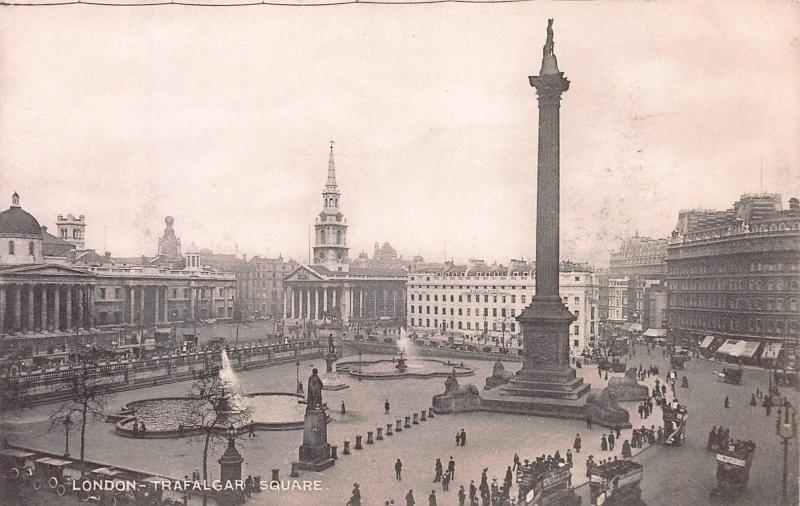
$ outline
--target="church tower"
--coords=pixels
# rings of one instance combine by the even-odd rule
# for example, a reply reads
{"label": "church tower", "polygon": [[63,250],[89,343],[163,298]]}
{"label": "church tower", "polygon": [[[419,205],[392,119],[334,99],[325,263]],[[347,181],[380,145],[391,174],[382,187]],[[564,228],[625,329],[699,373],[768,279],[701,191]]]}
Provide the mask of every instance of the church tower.
{"label": "church tower", "polygon": [[322,211],[315,220],[315,244],[313,248],[313,263],[325,267],[334,272],[348,272],[348,250],[346,236],[348,225],[339,207],[340,199],[340,193],[336,181],[333,148],[333,141],[331,141],[327,181],[322,193],[323,201],[323,207]]}

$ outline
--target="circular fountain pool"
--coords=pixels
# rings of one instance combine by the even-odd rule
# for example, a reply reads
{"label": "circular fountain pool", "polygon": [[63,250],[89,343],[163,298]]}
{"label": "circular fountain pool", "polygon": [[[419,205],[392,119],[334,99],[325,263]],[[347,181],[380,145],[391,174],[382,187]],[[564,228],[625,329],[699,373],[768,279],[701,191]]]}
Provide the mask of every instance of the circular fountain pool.
{"label": "circular fountain pool", "polygon": [[468,376],[474,374],[474,369],[464,366],[462,362],[445,361],[432,359],[415,359],[405,359],[405,369],[397,367],[398,361],[394,359],[371,361],[350,361],[337,364],[337,369],[342,372],[348,372],[351,376],[363,379],[426,378],[445,377],[454,374],[458,376]]}
{"label": "circular fountain pool", "polygon": [[[135,422],[146,424],[146,437],[178,437],[190,435],[199,431],[191,429],[193,419],[197,421],[199,412],[206,419],[214,418],[213,408],[198,398],[186,397],[166,397],[146,399],[129,403],[117,414],[109,416],[108,420],[116,423],[117,433],[127,436],[134,436],[133,426]],[[268,392],[260,392],[244,395],[236,402],[249,410],[248,416],[236,416],[233,425],[239,430],[246,430],[246,426],[252,423],[255,429],[268,430],[280,430],[299,429],[303,427],[305,405],[303,396],[290,393]],[[227,429],[232,423],[223,417],[218,426],[221,431]]]}

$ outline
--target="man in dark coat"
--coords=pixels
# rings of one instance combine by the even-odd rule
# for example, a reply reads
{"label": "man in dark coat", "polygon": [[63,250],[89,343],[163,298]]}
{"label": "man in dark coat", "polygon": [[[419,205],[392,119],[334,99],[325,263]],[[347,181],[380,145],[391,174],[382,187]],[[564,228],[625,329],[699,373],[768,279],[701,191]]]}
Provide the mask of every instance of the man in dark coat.
{"label": "man in dark coat", "polygon": [[429,506],[437,506],[437,501],[435,493],[435,490],[432,490],[428,498],[428,502]]}
{"label": "man in dark coat", "polygon": [[409,489],[409,490],[405,497],[406,502],[406,506],[414,506],[415,504],[415,500],[414,498],[412,489]]}
{"label": "man in dark coat", "polygon": [[448,473],[450,474],[450,478],[451,480],[454,478],[455,474],[455,464],[454,460],[452,456],[450,456],[448,464]]}
{"label": "man in dark coat", "polygon": [[403,480],[402,479],[402,463],[400,459],[401,458],[398,458],[394,466],[395,470],[396,478],[399,481]]}
{"label": "man in dark coat", "polygon": [[579,434],[577,434],[574,440],[573,448],[575,449],[576,453],[580,453],[581,445],[581,439]]}

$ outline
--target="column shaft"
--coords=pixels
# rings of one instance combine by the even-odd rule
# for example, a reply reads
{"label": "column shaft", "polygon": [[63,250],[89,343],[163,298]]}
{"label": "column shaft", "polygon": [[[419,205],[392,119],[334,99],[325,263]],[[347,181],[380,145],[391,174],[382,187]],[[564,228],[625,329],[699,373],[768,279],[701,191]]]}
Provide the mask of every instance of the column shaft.
{"label": "column shaft", "polygon": [[6,285],[0,285],[0,335],[4,334],[5,330],[6,304]]}
{"label": "column shaft", "polygon": [[48,330],[48,298],[47,293],[48,285],[41,285],[41,324],[40,326],[41,330]]}
{"label": "column shaft", "polygon": [[53,330],[57,332],[61,330],[61,304],[60,297],[61,285],[54,285],[53,298]]}
{"label": "column shaft", "polygon": [[72,301],[72,286],[67,284],[66,289],[66,297],[65,304],[66,302],[65,315],[65,327],[67,332],[71,331],[73,314]]}

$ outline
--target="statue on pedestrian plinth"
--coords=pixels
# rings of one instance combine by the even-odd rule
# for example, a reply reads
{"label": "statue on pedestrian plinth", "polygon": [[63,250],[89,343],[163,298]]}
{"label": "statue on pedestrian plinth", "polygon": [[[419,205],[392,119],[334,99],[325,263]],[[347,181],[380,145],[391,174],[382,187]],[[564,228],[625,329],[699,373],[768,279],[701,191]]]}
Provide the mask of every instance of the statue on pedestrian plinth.
{"label": "statue on pedestrian plinth", "polygon": [[318,370],[314,367],[308,380],[307,395],[307,406],[306,410],[308,411],[316,409],[324,409],[322,399],[322,394],[323,384],[318,374]]}

